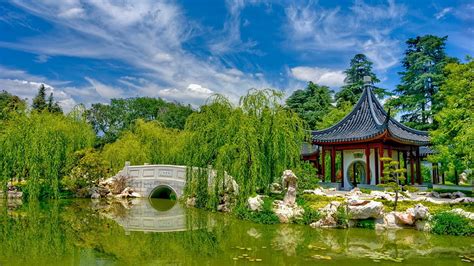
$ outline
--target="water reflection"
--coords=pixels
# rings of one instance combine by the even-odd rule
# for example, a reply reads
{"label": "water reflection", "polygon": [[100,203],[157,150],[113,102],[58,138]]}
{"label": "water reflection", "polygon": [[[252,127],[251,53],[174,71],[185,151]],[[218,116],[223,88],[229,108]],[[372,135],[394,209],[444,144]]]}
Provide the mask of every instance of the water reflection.
{"label": "water reflection", "polygon": [[160,200],[159,199],[110,202],[81,200],[44,202],[39,204],[25,204],[15,207],[0,204],[0,265],[91,265],[95,264],[144,265],[154,264],[199,265],[224,265],[261,260],[261,265],[304,265],[320,263],[355,266],[360,265],[392,264],[397,263],[415,265],[463,265],[460,256],[474,257],[474,238],[439,236],[408,230],[378,232],[364,229],[338,230],[317,230],[307,226],[289,225],[261,225],[237,220],[228,215],[210,213],[182,207],[179,203]]}

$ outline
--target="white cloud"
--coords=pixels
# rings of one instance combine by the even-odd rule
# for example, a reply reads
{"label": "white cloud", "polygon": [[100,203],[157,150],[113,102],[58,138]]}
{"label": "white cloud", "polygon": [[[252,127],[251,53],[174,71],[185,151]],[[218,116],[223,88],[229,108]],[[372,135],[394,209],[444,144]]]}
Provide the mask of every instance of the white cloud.
{"label": "white cloud", "polygon": [[[140,82],[123,79],[119,80],[122,88],[97,81],[101,79],[88,72],[88,81],[97,93],[98,100],[116,97],[145,96],[158,95],[156,91],[167,90],[168,96],[173,92],[180,94],[185,102],[189,84],[198,84],[234,99],[245,93],[250,88],[271,87],[263,77],[243,72],[217,58],[205,58],[198,55],[192,50],[185,49],[183,44],[203,31],[200,25],[185,16],[180,6],[174,2],[149,0],[137,1],[128,0],[120,1],[105,0],[101,1],[83,0],[53,1],[43,0],[30,2],[14,1],[17,6],[50,22],[55,25],[48,34],[42,34],[22,39],[15,42],[0,42],[0,46],[48,56],[69,56],[86,58],[119,60],[133,67],[140,72],[144,81]],[[255,46],[252,41],[240,41],[240,11],[246,3],[237,1],[228,3],[230,18],[229,23],[221,33],[226,36],[222,39],[213,35],[215,40],[233,39],[230,43],[208,40],[215,45],[215,53],[225,53],[227,44],[237,51],[244,51]],[[89,85],[82,87],[68,87],[69,91],[77,93],[78,89],[92,90]],[[77,94],[79,99],[91,99]],[[196,98],[188,101],[197,102]]]}
{"label": "white cloud", "polygon": [[332,87],[341,87],[344,83],[345,74],[340,70],[333,70],[325,68],[300,66],[296,67],[290,69],[292,77],[301,81],[307,82],[311,81],[317,84]]}
{"label": "white cloud", "polygon": [[438,20],[442,19],[443,18],[453,10],[453,8],[451,7],[447,7],[443,9],[442,10],[435,14],[435,18]]}
{"label": "white cloud", "polygon": [[293,4],[285,9],[287,23],[284,27],[287,36],[288,48],[302,51],[323,52],[321,51],[348,53],[354,54],[364,52],[374,63],[374,68],[378,70],[385,70],[395,65],[401,55],[399,41],[390,36],[392,32],[403,24],[403,19],[407,9],[403,5],[397,5],[394,1],[388,0],[387,4],[369,5],[362,1],[355,1],[348,12],[338,7],[330,9],[325,9],[311,2],[305,5],[299,4]]}

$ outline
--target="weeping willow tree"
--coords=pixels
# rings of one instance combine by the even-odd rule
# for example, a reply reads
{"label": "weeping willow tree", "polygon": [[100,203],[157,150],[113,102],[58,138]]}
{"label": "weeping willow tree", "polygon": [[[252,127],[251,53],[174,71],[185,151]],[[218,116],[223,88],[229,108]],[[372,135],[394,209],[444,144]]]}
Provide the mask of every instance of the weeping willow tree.
{"label": "weeping willow tree", "polygon": [[209,177],[201,171],[188,173],[188,179],[186,193],[196,196],[196,206],[214,208],[221,190],[217,186],[224,184],[225,172],[233,177],[240,187],[239,201],[258,191],[268,191],[269,185],[277,179],[285,169],[294,169],[300,165],[300,149],[305,136],[303,122],[296,114],[280,105],[282,98],[282,92],[267,89],[265,90],[250,90],[247,95],[241,98],[239,106],[233,107],[229,100],[220,95],[213,96],[200,111],[191,115],[188,119],[185,127],[189,135],[185,149],[187,164],[202,169],[214,169],[216,173],[214,185],[209,188]]}
{"label": "weeping willow tree", "polygon": [[145,122],[139,119],[135,123],[131,130],[125,132],[116,142],[106,145],[103,150],[102,154],[105,160],[109,162],[111,169],[115,172],[123,168],[125,161],[130,161],[132,165],[137,165],[146,163],[161,164],[184,164],[183,151],[185,133],[176,129],[168,128],[164,127],[160,122],[156,121]]}
{"label": "weeping willow tree", "polygon": [[27,115],[15,115],[9,120],[3,122],[2,132],[0,132],[0,148],[1,152],[0,163],[0,180],[4,191],[9,181],[16,180],[26,180],[26,186],[23,190],[29,200],[41,198],[59,198],[59,180],[65,174],[64,170],[68,160],[75,151],[92,146],[95,136],[93,129],[85,122],[61,115],[46,112],[33,112]]}

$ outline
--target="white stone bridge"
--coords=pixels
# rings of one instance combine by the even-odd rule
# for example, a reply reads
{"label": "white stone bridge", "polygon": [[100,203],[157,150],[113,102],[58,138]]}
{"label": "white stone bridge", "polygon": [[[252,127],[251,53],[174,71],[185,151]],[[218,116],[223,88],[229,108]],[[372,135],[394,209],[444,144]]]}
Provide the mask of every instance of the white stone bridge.
{"label": "white stone bridge", "polygon": [[138,192],[143,197],[163,197],[165,198],[171,194],[175,194],[177,198],[181,197],[183,194],[186,181],[186,166],[166,165],[150,165],[148,164],[136,166],[131,166],[129,162],[126,162],[125,166],[119,173],[119,175],[128,176],[128,186],[132,188],[134,192]]}

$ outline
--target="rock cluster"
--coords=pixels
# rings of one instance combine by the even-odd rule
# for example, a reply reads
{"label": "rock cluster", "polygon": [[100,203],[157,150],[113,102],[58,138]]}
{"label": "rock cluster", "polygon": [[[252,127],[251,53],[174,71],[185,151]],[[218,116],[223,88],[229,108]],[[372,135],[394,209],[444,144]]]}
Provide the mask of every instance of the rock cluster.
{"label": "rock cluster", "polygon": [[332,201],[324,207],[319,210],[322,217],[319,221],[311,223],[310,226],[314,228],[322,227],[327,228],[333,228],[337,226],[336,215],[338,209],[341,205],[341,203],[337,201]]}
{"label": "rock cluster", "polygon": [[421,204],[416,204],[413,208],[409,208],[404,212],[397,212],[393,211],[385,214],[382,219],[377,220],[376,229],[398,229],[410,227],[415,227],[417,230],[428,231],[430,230],[428,221],[430,216],[428,208]]}
{"label": "rock cluster", "polygon": [[263,196],[261,195],[256,195],[258,196],[248,198],[247,203],[248,208],[252,211],[261,211],[263,208]]}
{"label": "rock cluster", "polygon": [[283,223],[288,223],[295,219],[300,219],[304,213],[304,209],[295,203],[292,205],[287,204],[283,201],[275,200],[273,203],[273,209],[274,213],[278,216],[280,222]]}
{"label": "rock cluster", "polygon": [[382,217],[383,205],[381,202],[365,200],[350,199],[348,202],[348,212],[350,219],[358,220],[361,219],[378,218]]}

